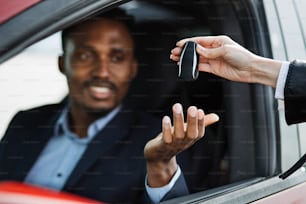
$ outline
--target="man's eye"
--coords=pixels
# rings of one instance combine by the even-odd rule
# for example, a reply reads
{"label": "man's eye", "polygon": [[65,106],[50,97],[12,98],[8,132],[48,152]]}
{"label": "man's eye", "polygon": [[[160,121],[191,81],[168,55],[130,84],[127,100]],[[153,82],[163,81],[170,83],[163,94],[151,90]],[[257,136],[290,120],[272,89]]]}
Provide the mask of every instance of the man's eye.
{"label": "man's eye", "polygon": [[92,52],[84,50],[79,50],[75,52],[73,56],[73,61],[78,64],[87,64],[92,63],[95,59],[94,54]]}
{"label": "man's eye", "polygon": [[80,59],[78,60],[84,61],[91,60],[93,57],[91,53],[89,52],[82,52],[78,53],[78,56],[76,56]]}
{"label": "man's eye", "polygon": [[124,56],[120,54],[115,54],[117,55],[113,55],[111,58],[111,61],[115,63],[118,63],[123,61],[124,60]]}
{"label": "man's eye", "polygon": [[89,57],[90,56],[86,53],[81,53],[79,57],[81,60],[87,60]]}

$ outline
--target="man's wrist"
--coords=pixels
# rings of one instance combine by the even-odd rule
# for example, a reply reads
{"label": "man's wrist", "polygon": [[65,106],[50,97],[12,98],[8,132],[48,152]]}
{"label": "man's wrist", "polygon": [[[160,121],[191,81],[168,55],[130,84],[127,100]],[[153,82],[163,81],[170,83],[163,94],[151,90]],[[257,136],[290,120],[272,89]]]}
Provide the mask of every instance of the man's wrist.
{"label": "man's wrist", "polygon": [[179,166],[178,165],[177,170],[172,178],[169,183],[161,187],[156,187],[154,188],[149,186],[148,183],[148,179],[146,175],[145,185],[147,193],[149,197],[153,203],[159,203],[168,192],[172,189],[176,182],[182,174]]}
{"label": "man's wrist", "polygon": [[178,166],[176,162],[176,158],[175,157],[170,160],[171,161],[165,162],[147,162],[147,169],[148,185],[151,187],[160,187],[165,185],[169,183],[169,182],[172,178],[177,170]]}

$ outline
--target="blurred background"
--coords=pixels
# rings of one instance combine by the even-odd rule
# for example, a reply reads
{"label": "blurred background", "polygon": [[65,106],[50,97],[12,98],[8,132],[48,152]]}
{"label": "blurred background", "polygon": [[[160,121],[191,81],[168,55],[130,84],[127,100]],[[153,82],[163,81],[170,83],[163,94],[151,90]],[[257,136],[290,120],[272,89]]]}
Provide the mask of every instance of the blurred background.
{"label": "blurred background", "polygon": [[10,120],[18,110],[22,110],[41,105],[60,101],[68,92],[65,78],[58,69],[57,62],[57,57],[62,53],[60,43],[60,33],[57,33],[39,42],[28,48],[13,58],[0,65],[0,137],[1,139]]}

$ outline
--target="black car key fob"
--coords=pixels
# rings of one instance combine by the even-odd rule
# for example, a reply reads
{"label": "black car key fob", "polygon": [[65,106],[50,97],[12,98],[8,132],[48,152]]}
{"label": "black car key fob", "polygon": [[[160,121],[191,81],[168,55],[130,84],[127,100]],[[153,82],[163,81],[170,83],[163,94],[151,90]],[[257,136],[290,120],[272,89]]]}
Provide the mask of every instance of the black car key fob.
{"label": "black car key fob", "polygon": [[178,77],[185,81],[192,81],[197,79],[198,77],[199,72],[198,69],[198,65],[199,57],[197,51],[196,53],[196,48],[197,44],[196,43],[192,41],[189,41],[184,44],[181,54],[179,66],[179,70]]}

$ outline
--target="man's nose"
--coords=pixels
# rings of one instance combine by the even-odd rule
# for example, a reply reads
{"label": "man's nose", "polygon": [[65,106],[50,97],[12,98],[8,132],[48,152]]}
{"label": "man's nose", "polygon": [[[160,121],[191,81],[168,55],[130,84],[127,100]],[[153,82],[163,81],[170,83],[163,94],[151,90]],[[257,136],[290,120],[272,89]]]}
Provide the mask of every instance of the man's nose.
{"label": "man's nose", "polygon": [[110,72],[109,71],[109,62],[105,59],[100,59],[97,63],[94,70],[94,75],[98,77],[105,78],[109,77]]}

